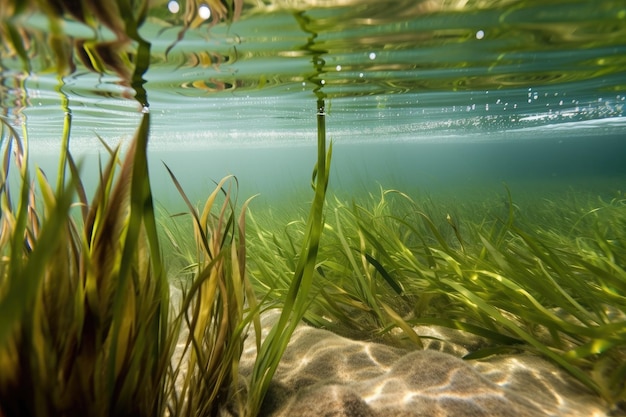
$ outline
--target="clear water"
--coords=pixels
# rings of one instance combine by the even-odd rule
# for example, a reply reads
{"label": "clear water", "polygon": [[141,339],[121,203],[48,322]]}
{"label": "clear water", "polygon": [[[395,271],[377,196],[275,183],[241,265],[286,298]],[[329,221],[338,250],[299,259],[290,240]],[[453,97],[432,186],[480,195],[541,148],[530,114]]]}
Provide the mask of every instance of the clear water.
{"label": "clear water", "polygon": [[[404,0],[271,1],[245,0],[240,18],[230,25],[209,19],[184,32],[181,41],[182,12],[170,13],[167,1],[154,1],[139,34],[151,43],[151,65],[144,76],[151,119],[150,157],[158,196],[167,203],[176,200],[174,189],[160,161],[167,162],[191,195],[200,199],[222,176],[235,173],[245,194],[260,192],[270,200],[308,187],[316,155],[316,87],[327,101],[327,137],[335,144],[331,188],[340,191],[386,187],[416,187],[432,191],[470,192],[480,187],[501,187],[502,181],[532,191],[543,187],[584,187],[610,194],[622,189],[626,175],[626,3],[622,1]],[[135,92],[113,71],[95,73],[74,57],[75,69],[61,78],[54,72],[47,19],[41,14],[24,12],[14,16],[7,10],[0,11],[3,41],[0,86],[2,116],[27,136],[33,161],[53,177],[66,113],[72,113],[71,150],[89,161],[105,153],[97,135],[112,145],[129,140],[137,129],[143,108],[134,98]],[[63,31],[76,40],[114,39],[106,28],[95,31],[68,17]],[[9,23],[26,39],[27,66],[7,43]]]}

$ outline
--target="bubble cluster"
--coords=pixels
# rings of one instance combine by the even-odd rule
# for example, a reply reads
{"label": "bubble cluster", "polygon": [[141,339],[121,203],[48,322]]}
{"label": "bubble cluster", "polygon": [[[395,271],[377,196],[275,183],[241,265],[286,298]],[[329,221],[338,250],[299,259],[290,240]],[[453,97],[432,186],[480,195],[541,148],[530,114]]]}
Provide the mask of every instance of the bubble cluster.
{"label": "bubble cluster", "polygon": [[[197,10],[197,14],[200,19],[204,20],[208,20],[211,16],[211,11],[210,7],[206,4],[201,4]],[[170,0],[167,4],[167,8],[170,13],[175,14],[180,13],[180,3],[175,0]]]}

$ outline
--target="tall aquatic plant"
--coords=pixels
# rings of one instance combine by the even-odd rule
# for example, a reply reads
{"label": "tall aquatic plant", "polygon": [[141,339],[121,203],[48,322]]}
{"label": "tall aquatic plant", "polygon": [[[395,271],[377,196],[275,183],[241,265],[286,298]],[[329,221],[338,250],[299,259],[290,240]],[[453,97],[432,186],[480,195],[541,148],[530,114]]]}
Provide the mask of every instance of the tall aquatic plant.
{"label": "tall aquatic plant", "polygon": [[[146,115],[115,180],[115,168],[119,161],[119,149],[114,150],[108,163],[102,167],[99,186],[91,202],[87,201],[77,166],[66,148],[62,150],[70,174],[63,188],[55,193],[40,170],[32,183],[18,155],[20,198],[14,207],[7,177],[2,190],[2,281],[0,285],[0,369],[0,408],[5,416],[20,415],[160,415],[165,407],[165,382],[175,334],[168,327],[168,288],[163,269],[153,213],[146,157],[148,115]],[[8,171],[9,157],[4,158],[4,172]],[[11,145],[5,143],[7,156]]]}
{"label": "tall aquatic plant", "polygon": [[317,33],[307,28],[309,20],[302,12],[296,12],[294,16],[303,30],[311,34],[307,43],[302,49],[311,53],[314,72],[308,79],[315,85],[314,92],[316,99],[317,143],[317,161],[313,172],[311,184],[314,191],[313,199],[307,219],[298,257],[282,306],[282,310],[277,322],[272,327],[265,339],[257,348],[257,357],[250,377],[249,388],[245,412],[247,416],[254,416],[258,414],[275,372],[292,335],[305,313],[309,305],[309,294],[314,281],[317,257],[324,224],[324,207],[330,171],[330,164],[332,153],[332,143],[327,150],[326,137],[326,96],[322,90],[324,83],[320,76],[323,72],[324,62],[321,56],[324,52],[314,49]]}
{"label": "tall aquatic plant", "polygon": [[[148,113],[123,159],[119,148],[110,149],[111,158],[100,170],[100,182],[92,200],[88,201],[76,162],[65,148],[64,162],[68,180],[55,192],[40,170],[35,181],[29,181],[25,147],[10,127],[5,138],[0,200],[2,207],[0,239],[0,416],[88,415],[101,416],[218,415],[225,407],[243,413],[242,383],[238,380],[238,366],[249,322],[258,322],[258,309],[246,276],[245,223],[246,201],[236,217],[236,202],[224,179],[208,197],[201,212],[194,210],[175,177],[171,176],[189,207],[196,251],[189,267],[192,273],[180,300],[171,299],[155,221],[146,157]],[[19,189],[17,201],[11,187],[17,182]],[[11,176],[11,161],[19,170]],[[221,193],[223,204],[216,203]]]}
{"label": "tall aquatic plant", "polygon": [[[227,407],[238,415],[243,413],[242,383],[239,379],[239,364],[249,324],[260,326],[256,301],[246,274],[245,211],[250,199],[243,203],[239,217],[235,216],[236,201],[230,187],[224,187],[229,178],[224,178],[206,200],[201,211],[195,209],[172,172],[167,168],[174,182],[189,209],[196,251],[178,254],[184,257],[189,256],[187,270],[190,278],[182,283],[182,295],[180,303],[180,315],[176,319],[183,331],[178,353],[173,362],[173,375],[176,382],[169,407],[170,416],[217,415]],[[171,231],[168,236],[173,239],[172,246],[179,247],[179,241]],[[223,194],[223,204],[218,205],[219,193]]]}
{"label": "tall aquatic plant", "polygon": [[323,216],[325,197],[328,184],[332,146],[326,151],[325,118],[324,101],[321,97],[317,102],[318,110],[317,114],[318,134],[317,162],[313,175],[314,197],[307,220],[299,255],[287,293],[283,301],[281,313],[277,323],[273,326],[263,342],[258,348],[257,358],[250,379],[246,410],[246,416],[256,416],[259,411],[272,379],[293,332],[304,315],[309,303],[308,298],[315,274],[316,261],[322,232],[324,227],[324,220]]}

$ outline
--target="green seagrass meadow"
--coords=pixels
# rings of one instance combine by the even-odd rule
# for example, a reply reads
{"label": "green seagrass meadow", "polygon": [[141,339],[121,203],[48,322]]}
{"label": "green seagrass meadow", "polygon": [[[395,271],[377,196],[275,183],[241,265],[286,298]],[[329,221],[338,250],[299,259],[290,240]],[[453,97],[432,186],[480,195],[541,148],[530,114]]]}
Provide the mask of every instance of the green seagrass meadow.
{"label": "green seagrass meadow", "polygon": [[[485,344],[465,358],[476,359],[500,353],[533,352],[559,365],[612,405],[625,401],[626,298],[626,198],[618,193],[610,200],[565,191],[559,199],[527,202],[522,210],[504,186],[500,198],[451,207],[425,195],[421,199],[398,190],[380,189],[379,193],[353,197],[349,203],[326,191],[331,153],[321,153],[325,170],[316,170],[313,197],[308,213],[297,203],[276,213],[270,208],[254,210],[254,198],[238,202],[236,178],[224,178],[201,204],[189,201],[174,173],[170,175],[188,209],[185,213],[156,212],[147,173],[146,147],[148,114],[126,152],[105,147],[110,158],[99,167],[100,185],[89,201],[79,175],[85,168],[65,151],[60,159],[61,182],[49,184],[43,171],[30,174],[26,147],[15,130],[4,124],[1,194],[0,391],[2,415],[215,415],[224,408],[238,415],[256,415],[292,332],[299,320],[353,338],[419,349],[423,342],[415,326],[432,325],[462,330],[485,338]],[[237,369],[245,337],[257,337],[258,356],[252,376],[241,379]],[[282,310],[281,320],[261,345],[259,321],[262,312],[276,307]],[[171,288],[182,288],[180,300],[172,296]]]}
{"label": "green seagrass meadow", "polygon": [[[295,328],[301,321],[355,339],[372,341],[412,349],[424,348],[418,326],[435,326],[459,330],[481,337],[484,343],[465,357],[475,360],[498,354],[533,353],[564,369],[613,408],[623,408],[626,401],[626,196],[617,189],[609,198],[565,189],[553,199],[517,199],[505,184],[495,198],[451,203],[414,190],[378,188],[369,194],[339,195],[329,183],[333,145],[326,139],[325,114],[326,98],[318,75],[324,70],[313,56],[314,74],[307,80],[316,85],[317,157],[310,184],[302,184],[301,205],[283,199],[274,205],[256,206],[254,196],[239,196],[237,177],[219,179],[201,202],[190,200],[176,174],[166,165],[148,165],[151,113],[143,112],[135,135],[125,146],[112,147],[99,137],[103,156],[98,167],[86,166],[70,152],[71,118],[68,114],[59,144],[59,160],[54,182],[30,163],[28,135],[0,116],[0,416],[175,416],[258,415],[270,383]],[[18,14],[36,8],[51,22],[49,40],[59,76],[67,72],[74,48],[81,48],[93,71],[115,73],[136,93],[134,99],[144,107],[148,102],[143,76],[150,65],[150,43],[136,31],[146,17],[147,1],[117,0],[106,14],[95,2],[49,1],[4,1],[2,6]],[[121,43],[132,45],[132,54],[113,43],[73,45],[58,24],[68,14],[88,25],[105,24]],[[154,200],[150,172],[165,169],[186,208],[184,212],[169,213]],[[27,66],[29,58],[15,21],[2,19],[3,37]],[[245,339],[252,338],[258,351],[252,373],[245,377],[238,371]],[[242,9],[240,0],[208,2],[222,20],[236,19]],[[261,315],[276,308],[281,316],[265,338],[261,338]],[[98,176],[96,190],[90,194],[81,177]],[[186,18],[180,37],[195,22]]]}

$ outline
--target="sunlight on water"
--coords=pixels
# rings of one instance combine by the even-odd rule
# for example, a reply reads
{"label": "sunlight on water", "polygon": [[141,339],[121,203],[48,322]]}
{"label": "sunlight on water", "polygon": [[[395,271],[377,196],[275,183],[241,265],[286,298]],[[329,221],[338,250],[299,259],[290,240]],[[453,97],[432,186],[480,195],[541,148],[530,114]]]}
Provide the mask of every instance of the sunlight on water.
{"label": "sunlight on water", "polygon": [[[155,131],[155,140],[165,142],[173,131],[177,137],[191,132],[196,139],[214,142],[222,134],[225,142],[238,143],[228,132],[234,127],[240,132],[239,137],[254,136],[251,131],[293,130],[312,117],[312,80],[321,79],[326,96],[331,99],[330,129],[352,129],[358,124],[385,126],[392,137],[401,125],[410,131],[417,125],[430,129],[466,129],[490,127],[496,130],[522,128],[530,125],[622,117],[624,101],[624,43],[626,28],[623,4],[603,0],[597,5],[575,0],[546,8],[532,2],[441,2],[427,1],[339,3],[335,6],[310,5],[298,7],[286,2],[247,4],[240,19],[231,25],[213,23],[208,7],[198,9],[198,22],[182,33],[181,4],[172,1],[153,6],[141,32],[152,44],[152,64],[146,76],[151,109],[162,116]],[[3,108],[16,125],[28,117],[32,140],[45,141],[55,137],[61,100],[67,98],[75,117],[75,137],[88,138],[95,132],[111,138],[129,133],[137,118],[131,114],[141,110],[131,100],[133,93],[113,75],[90,74],[81,60],[75,62],[75,70],[60,80],[46,75],[51,55],[44,45],[46,22],[37,14],[18,19],[18,27],[31,43],[30,70],[27,77],[16,53],[3,52]],[[65,30],[77,39],[91,40],[95,33],[77,22],[68,19]],[[323,72],[316,74],[310,60],[323,59]],[[113,36],[103,29],[99,35],[105,39]],[[295,123],[275,123],[285,118]],[[242,121],[254,121],[257,129]]]}
{"label": "sunlight on water", "polygon": [[[91,155],[103,152],[97,136],[112,144],[128,140],[134,133],[142,112],[150,111],[152,118],[150,149],[155,153],[193,151],[218,154],[225,148],[250,149],[294,147],[309,150],[315,139],[315,87],[325,94],[328,136],[338,145],[370,143],[449,143],[518,141],[559,136],[560,141],[583,137],[618,137],[625,132],[624,105],[626,101],[626,9],[620,1],[567,1],[549,5],[528,1],[347,1],[334,2],[277,0],[270,2],[245,1],[237,19],[231,24],[220,22],[226,10],[211,10],[205,5],[190,11],[186,2],[154,1],[139,34],[150,42],[151,63],[144,76],[148,102],[146,106],[137,103],[122,61],[104,58],[117,52],[115,27],[102,26],[96,30],[68,16],[62,30],[71,37],[74,59],[61,78],[53,70],[55,53],[47,39],[49,28],[45,16],[37,13],[3,17],[3,37],[17,32],[23,40],[24,52],[6,45],[2,50],[1,109],[13,126],[25,128],[35,155],[56,155],[66,114],[72,114],[72,151]],[[211,163],[230,173],[245,173],[250,167],[226,166],[223,159],[216,155]],[[132,41],[121,59],[134,59]],[[305,164],[299,168],[310,173],[311,165]]]}

